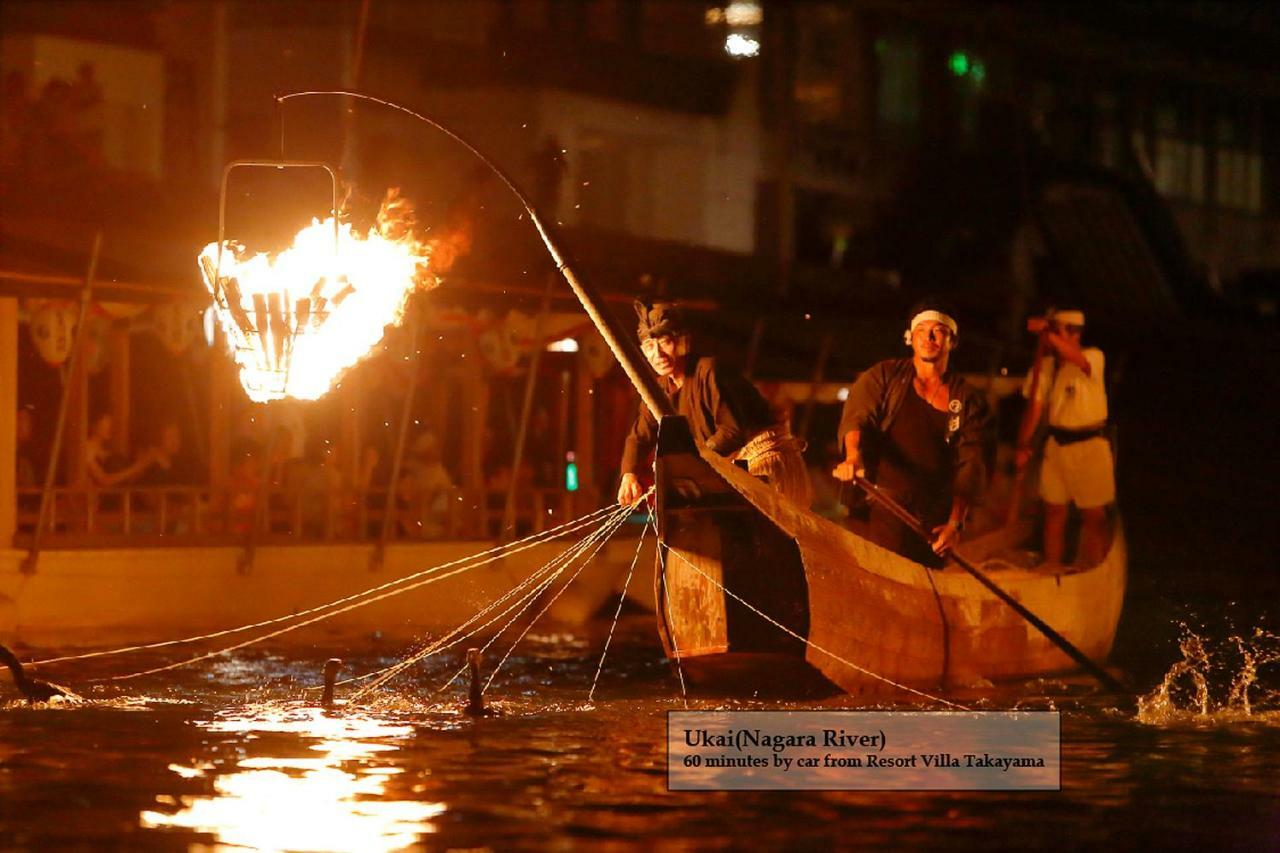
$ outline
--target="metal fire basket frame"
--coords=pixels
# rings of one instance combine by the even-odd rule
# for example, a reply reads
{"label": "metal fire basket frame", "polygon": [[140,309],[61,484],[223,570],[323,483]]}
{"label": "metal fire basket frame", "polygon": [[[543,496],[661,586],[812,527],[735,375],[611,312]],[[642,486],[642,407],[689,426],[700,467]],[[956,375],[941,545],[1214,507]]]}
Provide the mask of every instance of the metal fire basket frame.
{"label": "metal fire basket frame", "polygon": [[[255,320],[252,324],[236,298],[234,306],[226,293],[225,283],[221,274],[221,264],[226,242],[225,228],[228,182],[231,172],[239,168],[255,168],[279,171],[286,169],[321,169],[329,176],[331,188],[330,214],[334,224],[334,256],[336,260],[340,247],[340,229],[338,203],[338,179],[334,168],[322,161],[293,160],[281,159],[242,159],[228,162],[223,169],[220,186],[217,260],[214,267],[214,299],[235,318],[247,339],[252,331],[262,337],[265,333],[264,323],[283,322],[283,311],[288,310],[290,306],[264,305],[256,314]],[[301,324],[296,324],[287,340],[290,357],[286,362],[283,387],[287,388],[293,345]]]}

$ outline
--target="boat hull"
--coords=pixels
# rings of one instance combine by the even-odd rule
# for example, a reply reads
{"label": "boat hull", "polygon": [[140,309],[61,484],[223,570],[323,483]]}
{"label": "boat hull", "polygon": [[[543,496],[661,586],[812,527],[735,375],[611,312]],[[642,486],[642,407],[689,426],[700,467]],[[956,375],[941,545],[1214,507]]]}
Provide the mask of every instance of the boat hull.
{"label": "boat hull", "polygon": [[[719,456],[695,448],[683,422],[665,418],[657,458],[659,528],[665,545],[658,563],[656,586],[660,633],[669,656],[696,680],[699,676],[744,690],[791,678],[785,663],[809,665],[848,694],[881,694],[1063,672],[1075,669],[1070,659],[1036,629],[957,566],[931,571],[800,507]],[[1103,661],[1111,649],[1123,602],[1126,574],[1125,542],[1119,530],[1104,562],[1088,570],[1045,572],[1000,563],[994,556],[1030,535],[1026,525],[966,543],[963,554],[986,569],[991,579],[1095,661]]]}

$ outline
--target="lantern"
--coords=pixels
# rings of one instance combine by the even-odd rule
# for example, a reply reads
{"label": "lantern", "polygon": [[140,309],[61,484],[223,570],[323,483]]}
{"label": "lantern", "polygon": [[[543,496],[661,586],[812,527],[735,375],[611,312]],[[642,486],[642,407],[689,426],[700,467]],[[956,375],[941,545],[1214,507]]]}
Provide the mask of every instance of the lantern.
{"label": "lantern", "polygon": [[75,330],[77,319],[77,310],[74,303],[60,300],[33,300],[30,304],[30,333],[33,344],[38,354],[49,364],[55,366],[63,364],[70,355],[75,339]]}

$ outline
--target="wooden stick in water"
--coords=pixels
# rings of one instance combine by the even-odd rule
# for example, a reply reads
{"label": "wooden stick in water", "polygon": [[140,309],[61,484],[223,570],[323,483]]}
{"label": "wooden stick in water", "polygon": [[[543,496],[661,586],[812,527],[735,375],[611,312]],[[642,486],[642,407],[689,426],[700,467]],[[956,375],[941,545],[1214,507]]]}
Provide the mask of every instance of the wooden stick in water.
{"label": "wooden stick in water", "polygon": [[481,658],[479,649],[472,648],[467,650],[467,661],[470,677],[470,687],[469,700],[465,710],[468,715],[477,716],[487,715],[487,709],[485,708],[480,673],[480,664]]}
{"label": "wooden stick in water", "polygon": [[343,660],[336,658],[331,658],[324,664],[324,683],[321,701],[321,706],[326,709],[332,708],[334,704],[334,691],[337,675],[343,664]]}

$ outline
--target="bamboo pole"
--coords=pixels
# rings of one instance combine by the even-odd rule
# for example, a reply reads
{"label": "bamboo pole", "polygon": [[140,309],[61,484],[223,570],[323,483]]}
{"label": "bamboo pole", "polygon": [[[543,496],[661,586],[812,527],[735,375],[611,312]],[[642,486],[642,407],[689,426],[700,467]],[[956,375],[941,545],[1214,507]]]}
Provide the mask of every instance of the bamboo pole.
{"label": "bamboo pole", "polygon": [[53,487],[65,429],[70,397],[82,356],[86,321],[101,251],[103,236],[100,231],[95,234],[81,294],[77,325],[71,352],[68,374],[70,378],[62,389],[58,415],[42,488],[40,506],[30,548],[20,567],[22,574],[32,575],[36,572],[45,524],[51,507]]}

